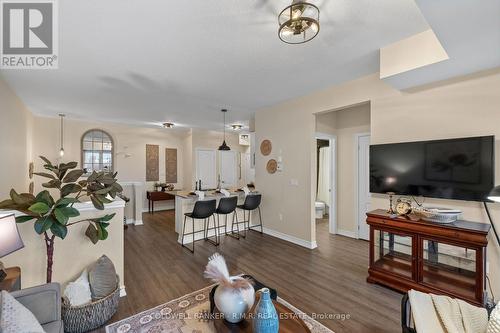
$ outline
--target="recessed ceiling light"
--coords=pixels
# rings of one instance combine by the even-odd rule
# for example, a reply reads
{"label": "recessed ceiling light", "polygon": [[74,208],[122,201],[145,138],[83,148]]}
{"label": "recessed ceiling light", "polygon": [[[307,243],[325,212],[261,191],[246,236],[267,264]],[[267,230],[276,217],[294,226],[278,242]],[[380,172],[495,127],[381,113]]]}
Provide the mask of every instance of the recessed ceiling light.
{"label": "recessed ceiling light", "polygon": [[165,122],[167,123],[163,123],[163,127],[166,128],[173,128],[174,126],[174,124],[170,122]]}
{"label": "recessed ceiling light", "polygon": [[232,129],[235,130],[239,130],[243,128],[243,125],[238,124],[235,124],[231,125]]}

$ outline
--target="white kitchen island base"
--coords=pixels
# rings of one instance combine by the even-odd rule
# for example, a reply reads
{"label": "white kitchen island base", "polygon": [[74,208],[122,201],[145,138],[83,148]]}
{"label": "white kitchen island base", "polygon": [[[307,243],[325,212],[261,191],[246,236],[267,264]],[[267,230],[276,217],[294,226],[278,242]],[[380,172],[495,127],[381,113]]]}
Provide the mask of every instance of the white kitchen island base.
{"label": "white kitchen island base", "polygon": [[[199,200],[197,196],[191,195],[187,192],[180,192],[172,191],[171,194],[175,195],[175,230],[178,235],[178,242],[182,244],[182,238],[185,214],[192,212],[196,201]],[[204,224],[203,220],[195,220],[195,241],[204,239]],[[206,193],[204,200],[216,199],[218,205],[220,199],[224,197],[221,193]],[[220,215],[219,235],[223,236],[225,230],[226,215]],[[243,204],[245,199],[244,192],[233,192],[231,196],[238,196],[238,205]],[[244,211],[237,208],[236,211],[236,217],[239,222],[243,222],[244,218]],[[231,230],[233,218],[233,214],[227,214],[227,231],[230,232]],[[190,218],[188,218],[188,223],[186,223],[186,233],[189,234],[192,232],[192,223]],[[193,242],[193,235],[186,235],[184,239],[184,244],[188,244]],[[252,212],[251,215],[251,224],[259,216]],[[207,237],[211,237],[215,236],[215,230],[210,230]],[[214,214],[214,217],[210,217],[210,225],[213,225],[213,218],[218,219],[217,214]],[[243,231],[243,223],[240,226],[240,231]]]}

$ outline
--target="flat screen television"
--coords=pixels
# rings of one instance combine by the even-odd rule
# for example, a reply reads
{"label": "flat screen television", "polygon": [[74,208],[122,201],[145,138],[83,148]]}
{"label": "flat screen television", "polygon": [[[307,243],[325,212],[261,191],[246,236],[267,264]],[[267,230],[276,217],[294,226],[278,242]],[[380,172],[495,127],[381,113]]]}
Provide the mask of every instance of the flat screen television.
{"label": "flat screen television", "polygon": [[484,136],[466,138],[374,145],[370,145],[370,193],[381,193],[394,192],[399,195],[419,196],[472,201],[486,201],[488,193],[494,186],[494,136]]}

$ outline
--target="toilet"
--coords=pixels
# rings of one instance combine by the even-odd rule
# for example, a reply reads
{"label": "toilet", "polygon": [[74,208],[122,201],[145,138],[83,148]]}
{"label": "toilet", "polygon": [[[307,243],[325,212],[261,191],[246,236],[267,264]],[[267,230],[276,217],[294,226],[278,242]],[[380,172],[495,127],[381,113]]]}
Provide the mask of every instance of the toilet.
{"label": "toilet", "polygon": [[315,205],[316,219],[321,219],[323,218],[325,214],[326,204],[323,202],[315,202]]}

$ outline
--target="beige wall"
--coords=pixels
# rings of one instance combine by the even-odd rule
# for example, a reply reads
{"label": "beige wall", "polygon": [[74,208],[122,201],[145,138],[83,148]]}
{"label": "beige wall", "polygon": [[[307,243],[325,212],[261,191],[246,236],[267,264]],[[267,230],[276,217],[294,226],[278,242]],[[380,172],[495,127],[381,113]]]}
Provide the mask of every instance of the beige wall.
{"label": "beige wall", "polygon": [[[183,141],[188,134],[188,130],[180,129],[148,128],[120,125],[104,122],[99,123],[70,119],[65,119],[65,128],[64,143],[65,153],[63,161],[76,161],[81,165],[81,138],[86,131],[97,128],[105,131],[112,136],[114,143],[114,170],[118,172],[118,179],[120,183],[135,182],[143,184],[137,188],[142,198],[142,206],[139,202],[136,208],[139,213],[147,207],[146,191],[153,189],[154,182],[146,182],[146,159],[145,150],[146,144],[152,144],[159,145],[159,181],[164,183],[166,174],[165,167],[165,148],[176,148],[178,152],[178,182],[175,184],[176,188],[184,188]],[[58,118],[40,117],[36,116],[34,124],[34,137],[38,139],[34,140],[33,149],[36,155],[43,154],[51,160],[58,160],[60,124]],[[172,204],[165,202],[160,202],[155,205],[155,209],[167,209],[172,208]],[[133,219],[133,214],[131,210],[132,204],[127,204],[127,219]],[[41,168],[40,160],[35,158],[36,167]],[[41,179],[35,184],[40,187]]]}
{"label": "beige wall", "polygon": [[[146,144],[155,144],[160,146],[159,171],[159,182],[165,182],[165,148],[176,148],[178,152],[178,181],[174,186],[180,189],[184,188],[189,189],[194,187],[195,160],[192,155],[197,147],[216,149],[222,142],[222,133],[216,131],[181,129],[147,128],[113,124],[104,122],[100,123],[69,119],[65,120],[64,146],[65,150],[64,161],[77,161],[81,164],[81,138],[86,131],[97,128],[105,131],[113,137],[115,153],[114,169],[118,172],[118,178],[120,183],[137,182],[144,184],[141,188],[143,201],[143,207],[147,207],[146,191],[151,190],[155,182],[145,182],[146,169],[145,148]],[[32,150],[38,155],[42,154],[52,160],[59,160],[59,144],[60,123],[58,118],[41,117],[35,116],[34,121],[34,127],[33,131],[35,139]],[[243,151],[247,148],[238,144],[238,135],[230,132],[227,135],[227,141],[233,150]],[[159,202],[155,204],[155,209],[173,209],[173,203],[165,202]],[[127,218],[131,217],[131,205],[127,205]],[[35,166],[39,169],[43,165],[37,157]],[[37,180],[37,187],[41,185],[41,180]]]}
{"label": "beige wall", "polygon": [[352,234],[357,232],[357,228],[355,216],[355,210],[357,206],[355,199],[356,184],[353,180],[356,174],[357,166],[355,165],[356,157],[356,134],[366,133],[370,133],[370,103],[363,104],[335,111],[320,114],[316,116],[316,132],[330,134],[336,136],[336,141],[337,183],[336,189],[337,197],[337,213],[335,211],[337,223],[337,232],[341,234]]}
{"label": "beige wall", "polygon": [[[8,198],[10,189],[14,188],[19,192],[27,192],[29,183],[28,170],[28,165],[38,153],[38,148],[32,147],[34,142],[37,147],[47,137],[52,138],[54,135],[49,130],[42,136],[38,130],[36,137],[34,134],[36,125],[39,119],[33,116],[6,83],[0,77],[0,143],[0,155],[3,156],[0,177],[0,200]],[[84,267],[94,261],[102,254],[106,254],[114,261],[119,275],[123,278],[123,209],[112,209],[118,214],[111,222],[109,229],[109,239],[95,246],[84,236],[86,225],[76,226],[71,229],[66,240],[56,240],[54,275],[54,281],[65,283],[79,274]],[[18,225],[21,236],[25,245],[23,249],[1,259],[7,267],[14,266],[20,266],[22,270],[22,286],[27,287],[40,284],[45,282],[46,257],[45,244],[41,236],[37,235],[33,229],[33,222]],[[58,129],[55,136],[55,143],[52,147],[51,158],[58,155]],[[83,212],[82,217],[96,216],[94,210]],[[76,253],[74,248],[79,248]]]}
{"label": "beige wall", "polygon": [[[86,131],[97,128],[105,131],[111,135],[114,141],[114,168],[118,173],[119,182],[145,182],[145,173],[146,163],[145,148],[146,144],[155,144],[160,146],[160,181],[165,181],[165,148],[178,148],[178,181],[175,185],[181,188],[184,184],[183,171],[182,146],[183,137],[187,135],[187,131],[171,130],[160,128],[146,128],[112,124],[104,122],[100,123],[83,121],[71,119],[65,119],[65,126],[64,145],[65,150],[64,161],[77,161],[81,164],[81,138]],[[43,154],[50,159],[55,160],[59,158],[59,118],[35,117],[34,132],[35,141],[33,148],[37,155]],[[151,187],[154,182],[147,182],[146,186]]]}
{"label": "beige wall", "polygon": [[[192,152],[191,159],[192,173],[191,184],[192,184],[190,189],[194,188],[195,181],[197,180],[196,175],[196,149],[200,148],[211,149],[217,149],[222,144],[223,138],[223,133],[217,131],[213,131],[198,129],[193,129],[191,132],[191,136],[192,140],[191,144]],[[241,153],[249,152],[249,147],[239,145],[239,135],[234,132],[226,131],[226,142],[233,152],[234,151]],[[219,172],[219,166],[217,162],[217,172]],[[239,186],[243,185],[240,178]]]}
{"label": "beige wall", "polygon": [[[85,268],[92,264],[103,254],[107,255],[113,262],[120,278],[121,286],[125,286],[124,275],[124,252],[123,221],[123,208],[108,209],[104,211],[97,211],[92,208],[81,212],[79,219],[96,217],[112,213],[116,213],[115,217],[111,220],[108,229],[109,235],[107,240],[101,241],[94,245],[84,234],[89,223],[77,224],[69,228],[67,237],[63,240],[56,238],[55,243],[53,274],[53,281],[64,284],[77,278]],[[17,224],[25,246],[24,248],[1,259],[7,267],[20,266],[22,271],[22,287],[25,288],[46,283],[46,250],[43,236],[37,235],[33,229],[33,221],[22,224]]]}
{"label": "beige wall", "polygon": [[[285,164],[285,171],[277,175],[268,175],[265,169],[266,158],[258,152],[256,167],[256,184],[263,191],[264,214],[265,222],[267,227],[307,241],[315,241],[313,217],[312,213],[315,173],[314,137],[315,133],[314,114],[371,101],[371,134],[373,143],[420,140],[494,134],[500,136],[500,69],[450,81],[405,93],[395,90],[378,78],[378,73],[287,102],[277,106],[260,110],[256,114],[256,128],[257,146],[265,138],[272,139],[275,149],[282,150]],[[480,204],[446,200],[439,200],[441,205],[462,208],[466,219],[487,223],[486,216]],[[496,294],[500,294],[500,275],[499,250],[494,238],[490,236],[489,252],[490,274]],[[386,199],[373,198],[372,208],[386,207]],[[500,227],[500,205],[492,205],[494,217]],[[497,164],[496,176],[500,178],[498,145],[497,141]],[[286,212],[286,219],[280,222],[278,215],[280,211]],[[299,186],[289,185],[292,177],[298,181]]]}
{"label": "beige wall", "polygon": [[10,189],[15,188],[19,191],[28,192],[29,179],[28,176],[28,166],[31,159],[31,141],[33,118],[31,114],[13,91],[0,76],[0,156],[2,156],[2,162],[0,178],[0,200],[8,198]]}

